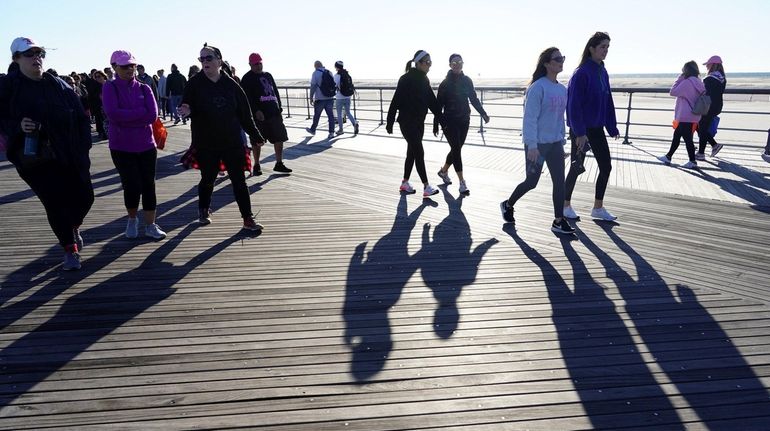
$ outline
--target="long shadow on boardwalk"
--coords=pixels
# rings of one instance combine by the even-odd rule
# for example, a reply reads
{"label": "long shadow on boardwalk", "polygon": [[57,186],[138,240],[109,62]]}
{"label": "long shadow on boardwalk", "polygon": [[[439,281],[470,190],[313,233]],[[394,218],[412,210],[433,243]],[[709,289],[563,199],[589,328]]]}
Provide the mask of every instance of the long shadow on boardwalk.
{"label": "long shadow on boardwalk", "polygon": [[[548,260],[523,240],[510,224],[503,228],[514,240],[528,258],[541,269],[552,307],[552,319],[557,333],[562,356],[573,385],[592,424],[594,429],[612,429],[630,426],[667,425],[666,429],[684,429],[672,405],[648,368],[642,356],[635,348],[635,343],[611,299],[607,297],[603,286],[593,279],[582,260],[573,249],[570,238],[562,238],[562,246],[574,272],[574,291],[570,288],[565,280]],[[628,386],[633,386],[632,392],[628,392]]]}
{"label": "long shadow on boardwalk", "polygon": [[[676,285],[676,298],[662,278],[646,260],[614,232],[612,224],[598,223],[617,247],[633,261],[637,275],[635,279],[583,233],[580,238],[588,250],[597,256],[616,285],[626,305],[626,311],[656,362],[708,429],[768,429],[770,414],[770,395],[740,352],[732,343],[728,335],[711,315],[698,301],[693,291],[684,285]],[[641,293],[654,296],[655,302],[648,301]]]}

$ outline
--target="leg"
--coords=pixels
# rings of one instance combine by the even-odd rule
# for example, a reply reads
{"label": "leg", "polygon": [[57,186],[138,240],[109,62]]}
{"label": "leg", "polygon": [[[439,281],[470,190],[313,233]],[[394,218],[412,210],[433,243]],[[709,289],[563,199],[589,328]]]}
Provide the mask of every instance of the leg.
{"label": "leg", "polygon": [[312,123],[310,127],[310,132],[315,134],[320,118],[321,114],[324,109],[324,100],[316,100],[313,106],[314,112]]}
{"label": "leg", "polygon": [[[335,99],[337,117],[335,117],[339,119],[342,118],[342,113],[344,105],[344,99]],[[343,125],[342,121],[338,121],[338,132],[341,134],[343,130]]]}
{"label": "leg", "polygon": [[139,154],[139,162],[141,183],[142,205],[146,225],[155,224],[155,215],[157,206],[157,202],[155,180],[156,172],[157,150],[153,149],[143,152]]}
{"label": "leg", "polygon": [[409,180],[414,163],[415,157],[413,149],[411,142],[409,142],[413,139],[412,137],[417,133],[412,130],[412,126],[407,123],[399,123],[400,128],[402,135],[405,139],[407,143],[407,148],[405,161],[404,166],[404,171],[403,180]]}
{"label": "leg", "polygon": [[346,114],[348,119],[350,120],[351,124],[355,125],[358,123],[356,119],[353,115],[350,108],[351,104],[351,98],[343,98],[343,102]]}
{"label": "leg", "polygon": [[[329,123],[328,127],[329,135],[333,135],[334,131],[335,123],[333,108],[334,104],[334,99],[325,100],[324,109],[328,118]],[[340,123],[341,125],[341,120]]]}
{"label": "leg", "polygon": [[20,176],[30,187],[39,199],[44,207],[49,224],[60,245],[66,248],[76,243],[73,228],[73,218],[70,212],[72,188],[81,182],[78,173],[55,162],[51,162],[29,169],[19,170]]}
{"label": "leg", "polygon": [[583,172],[579,172],[578,164],[579,160],[577,159],[578,155],[576,143],[576,137],[570,129],[569,133],[571,157],[570,158],[571,161],[570,168],[565,180],[565,196],[564,207],[568,207],[571,206],[571,197],[576,183],[577,177]]}
{"label": "leg", "polygon": [[714,117],[708,116],[703,116],[699,122],[697,132],[699,139],[699,143],[698,152],[701,156],[704,154],[706,146],[710,140],[709,130]]}
{"label": "leg", "polygon": [[141,171],[140,158],[138,154],[121,151],[111,150],[110,154],[117,171],[118,171],[123,189],[124,202],[129,218],[134,219],[136,218],[143,185],[142,184],[142,175]]}
{"label": "leg", "polygon": [[608,143],[606,137],[602,128],[589,128],[587,131],[588,138],[591,145],[594,156],[599,168],[599,173],[597,177],[596,184],[595,199],[594,208],[601,208],[603,205],[603,200],[612,167],[611,162],[611,157]]}
{"label": "leg", "polygon": [[669,151],[665,156],[670,160],[671,160],[675,152],[680,144],[681,136],[682,136],[681,129],[682,123],[679,123],[677,127],[674,132],[671,145]]}
{"label": "leg", "polygon": [[508,204],[510,207],[514,207],[517,201],[526,194],[526,193],[535,188],[539,181],[542,171],[539,167],[534,169],[533,168],[534,163],[527,159],[526,160],[527,152],[526,148],[524,152],[526,171],[526,179],[516,187],[508,199]]}
{"label": "leg", "polygon": [[[421,123],[416,123],[414,124],[401,124],[403,133],[408,145],[407,160],[409,160],[410,152],[416,169],[421,180],[424,185],[428,185],[428,182],[424,159],[424,151],[422,143],[422,140],[424,132],[424,125]],[[409,173],[411,173],[411,166],[409,166]],[[405,175],[407,170],[405,166]],[[404,178],[408,178],[406,174]]]}
{"label": "leg", "polygon": [[553,203],[555,221],[560,221],[563,217],[563,208],[565,191],[564,178],[564,151],[562,143],[550,143],[552,144],[539,145],[540,150],[546,164],[547,164],[551,177],[553,185],[552,199]]}
{"label": "leg", "polygon": [[283,158],[282,158],[284,143],[282,142],[276,142],[278,143],[274,143],[274,150],[276,162],[278,164],[282,164],[283,162]]}
{"label": "leg", "polygon": [[208,210],[211,205],[211,200],[215,181],[218,174],[221,157],[220,152],[215,150],[199,149],[196,154],[201,174],[201,179],[198,186],[199,203],[198,205],[201,210]]}
{"label": "leg", "polygon": [[695,150],[693,136],[693,128],[696,123],[679,123],[685,125],[681,133],[686,145],[686,149],[688,154],[688,158],[690,162],[695,162]]}
{"label": "leg", "polygon": [[234,196],[239,208],[242,218],[252,217],[250,195],[245,181],[244,168],[244,152],[242,146],[225,149],[221,159],[224,161],[233,189]]}

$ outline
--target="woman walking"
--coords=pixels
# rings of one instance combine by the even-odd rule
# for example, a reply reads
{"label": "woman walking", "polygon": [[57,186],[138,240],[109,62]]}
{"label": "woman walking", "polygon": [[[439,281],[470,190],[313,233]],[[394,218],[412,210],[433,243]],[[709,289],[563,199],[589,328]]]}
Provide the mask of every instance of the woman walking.
{"label": "woman walking", "polygon": [[199,60],[202,66],[202,72],[192,77],[185,88],[179,112],[183,117],[191,119],[192,144],[201,172],[201,179],[199,183],[199,222],[204,225],[211,224],[211,200],[215,182],[221,161],[224,163],[233,187],[233,192],[241,214],[244,229],[258,231],[264,227],[253,218],[249,192],[246,184],[244,170],[244,148],[241,136],[241,128],[247,132],[251,145],[263,145],[264,141],[253,120],[248,100],[242,88],[226,73],[222,70],[223,61],[221,51],[213,46],[205,45],[200,52]]}
{"label": "woman walking", "polygon": [[117,79],[104,84],[102,95],[104,112],[110,123],[109,132],[109,146],[112,160],[120,176],[124,194],[124,202],[128,216],[125,232],[127,238],[137,238],[139,233],[138,208],[141,199],[145,225],[144,236],[159,240],[165,238],[167,234],[155,223],[157,203],[155,181],[157,154],[156,145],[153,135],[152,124],[158,117],[158,109],[153,92],[148,85],[140,82],[135,78],[137,63],[132,54],[127,51],[119,50],[112,53],[110,62],[117,75]]}
{"label": "woman walking", "polygon": [[[453,165],[460,182],[459,192],[466,195],[470,193],[464,178],[461,154],[462,147],[466,139],[469,127],[470,115],[469,101],[481,116],[485,123],[489,123],[489,117],[483,108],[476,94],[472,80],[463,73],[463,58],[458,54],[452,54],[449,59],[450,69],[438,89],[437,101],[446,121],[445,135],[450,146],[450,151],[447,155],[444,166],[439,170],[438,175],[446,186],[452,182],[448,174],[449,167]],[[434,118],[434,125],[433,130],[434,136],[438,136],[438,118]]]}
{"label": "woman walking", "polygon": [[[91,132],[90,123],[77,96],[71,88],[60,79],[42,71],[46,50],[29,38],[15,38],[11,45],[13,67],[9,67],[9,75],[0,78],[0,133],[8,138],[7,156],[19,174],[43,204],[49,225],[64,250],[62,270],[75,270],[81,267],[80,251],[84,244],[78,230],[95,200],[90,175],[90,164]],[[35,226],[29,226],[31,233]]]}
{"label": "woman walking", "polygon": [[657,158],[665,164],[669,165],[675,152],[678,148],[682,137],[685,142],[689,161],[681,166],[684,168],[697,169],[697,162],[695,158],[695,148],[693,138],[694,133],[702,116],[691,112],[701,94],[705,92],[705,86],[699,78],[699,70],[696,62],[690,61],[683,66],[682,73],[677,79],[670,91],[670,95],[676,97],[673,139],[668,153]]}
{"label": "woman walking", "polygon": [[[429,184],[424,161],[424,151],[422,143],[425,118],[429,108],[443,127],[443,118],[435,95],[431,87],[427,74],[432,64],[430,56],[426,51],[418,50],[412,59],[406,63],[405,74],[400,78],[388,111],[386,130],[388,134],[392,134],[394,122],[398,121],[403,136],[407,142],[407,152],[404,167],[404,175],[399,189],[401,193],[411,194],[415,193],[415,189],[410,185],[409,180],[413,166],[416,168],[424,187],[423,197],[427,197],[437,194],[438,190]],[[415,67],[410,67],[413,62]]]}
{"label": "woman walking", "polygon": [[571,166],[565,182],[564,216],[573,219],[579,218],[571,205],[571,198],[578,175],[584,173],[583,160],[589,144],[599,168],[599,173],[596,180],[594,205],[591,214],[592,218],[610,221],[618,219],[603,207],[604,196],[612,167],[609,147],[604,131],[605,127],[610,136],[617,139],[619,135],[609,79],[604,63],[610,44],[609,34],[597,31],[588,41],[581,56],[581,61],[570,80],[568,87],[567,110],[567,124],[570,128],[571,152]]}
{"label": "woman walking", "polygon": [[708,113],[702,116],[697,129],[699,140],[699,148],[696,156],[696,160],[705,160],[705,151],[706,145],[711,145],[711,157],[715,157],[724,146],[716,142],[713,131],[716,131],[716,127],[712,127],[712,124],[721,112],[723,107],[723,94],[725,90],[727,82],[721,57],[714,54],[705,64],[708,75],[702,80],[706,90],[706,94],[711,97],[711,104]]}
{"label": "woman walking", "polygon": [[554,233],[572,234],[576,231],[563,216],[564,194],[564,160],[565,130],[564,115],[567,103],[567,88],[557,80],[557,76],[563,69],[565,58],[557,47],[550,47],[540,54],[537,65],[525,97],[522,133],[525,147],[526,165],[526,179],[518,185],[509,198],[500,204],[502,215],[505,222],[514,222],[514,205],[525,194],[536,187],[541,176],[543,163],[547,164],[553,182],[553,194],[554,220],[550,228]]}

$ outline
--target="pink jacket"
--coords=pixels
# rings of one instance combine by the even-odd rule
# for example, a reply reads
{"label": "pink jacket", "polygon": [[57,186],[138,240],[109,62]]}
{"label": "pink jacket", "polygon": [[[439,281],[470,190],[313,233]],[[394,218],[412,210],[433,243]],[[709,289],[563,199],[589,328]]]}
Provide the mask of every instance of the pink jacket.
{"label": "pink jacket", "polygon": [[109,121],[109,149],[114,150],[137,153],[153,149],[156,145],[153,137],[152,124],[158,116],[158,110],[152,90],[146,85],[135,79],[128,81],[119,78],[112,81],[105,83],[102,91],[103,109]]}
{"label": "pink jacket", "polygon": [[675,107],[675,112],[674,117],[678,122],[698,123],[702,117],[691,112],[700,94],[705,93],[705,87],[701,80],[694,76],[685,79],[681,74],[670,90],[670,96],[677,96]]}

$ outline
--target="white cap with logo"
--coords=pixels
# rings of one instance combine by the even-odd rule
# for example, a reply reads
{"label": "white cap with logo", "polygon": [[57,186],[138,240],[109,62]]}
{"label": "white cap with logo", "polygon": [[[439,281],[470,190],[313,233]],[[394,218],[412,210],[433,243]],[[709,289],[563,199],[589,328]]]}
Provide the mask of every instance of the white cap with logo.
{"label": "white cap with logo", "polygon": [[17,37],[12,43],[10,48],[13,55],[17,52],[24,52],[32,48],[44,48],[29,38],[23,37]]}

